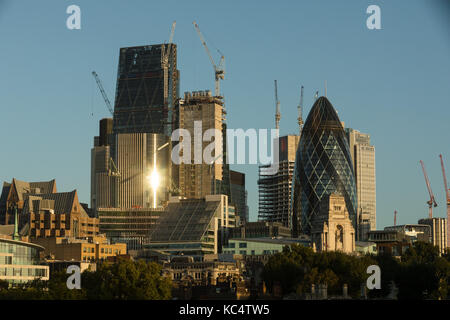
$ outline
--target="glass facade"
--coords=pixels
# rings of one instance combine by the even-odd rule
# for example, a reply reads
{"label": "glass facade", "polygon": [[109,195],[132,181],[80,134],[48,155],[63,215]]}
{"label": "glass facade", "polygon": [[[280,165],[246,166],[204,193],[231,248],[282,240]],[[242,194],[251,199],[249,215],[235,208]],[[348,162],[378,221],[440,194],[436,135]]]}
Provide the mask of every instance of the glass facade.
{"label": "glass facade", "polygon": [[37,245],[25,242],[12,240],[0,239],[0,280],[6,280],[12,285],[23,283],[39,278],[43,280],[48,280],[49,274],[49,267],[47,266],[40,265],[40,251],[45,249]]}
{"label": "glass facade", "polygon": [[310,234],[312,219],[319,214],[320,202],[332,193],[337,193],[344,197],[352,224],[356,228],[356,220],[357,200],[354,173],[348,142],[343,127],[335,110],[326,97],[320,97],[314,104],[308,116],[303,129],[296,156],[292,198],[292,216],[293,236],[297,236],[301,233]]}
{"label": "glass facade", "polygon": [[[173,105],[178,95],[178,84],[179,72],[176,65],[177,57],[176,45],[172,43],[170,51],[167,45],[157,45],[121,48],[120,52],[114,113],[114,124],[113,129],[114,133],[160,133],[170,136],[172,131],[173,115]],[[167,66],[163,64],[164,57],[163,48],[169,54]]]}

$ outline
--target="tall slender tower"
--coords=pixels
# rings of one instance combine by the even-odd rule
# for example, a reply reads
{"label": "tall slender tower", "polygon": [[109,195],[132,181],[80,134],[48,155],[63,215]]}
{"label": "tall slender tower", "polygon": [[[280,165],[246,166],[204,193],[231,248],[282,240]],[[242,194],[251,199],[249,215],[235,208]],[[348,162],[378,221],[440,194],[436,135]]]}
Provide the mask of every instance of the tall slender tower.
{"label": "tall slender tower", "polygon": [[345,128],[346,135],[348,140],[349,147],[354,170],[358,204],[357,220],[358,224],[356,230],[358,241],[367,241],[368,231],[376,229],[376,179],[375,156],[375,147],[371,144],[369,135],[350,128]]}

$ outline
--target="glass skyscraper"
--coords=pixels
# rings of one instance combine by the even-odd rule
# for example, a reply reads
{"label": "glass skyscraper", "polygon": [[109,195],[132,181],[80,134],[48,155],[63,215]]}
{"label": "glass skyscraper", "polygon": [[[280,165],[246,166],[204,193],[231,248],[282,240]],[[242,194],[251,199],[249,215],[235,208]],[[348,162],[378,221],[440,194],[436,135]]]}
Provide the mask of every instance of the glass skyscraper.
{"label": "glass skyscraper", "polygon": [[292,197],[292,220],[293,236],[297,237],[300,233],[309,234],[315,217],[319,216],[319,206],[321,201],[326,199],[332,193],[337,193],[344,197],[349,216],[354,227],[356,226],[357,199],[354,174],[348,142],[342,125],[336,111],[327,98],[321,96],[315,102],[308,116],[303,129],[296,155]]}

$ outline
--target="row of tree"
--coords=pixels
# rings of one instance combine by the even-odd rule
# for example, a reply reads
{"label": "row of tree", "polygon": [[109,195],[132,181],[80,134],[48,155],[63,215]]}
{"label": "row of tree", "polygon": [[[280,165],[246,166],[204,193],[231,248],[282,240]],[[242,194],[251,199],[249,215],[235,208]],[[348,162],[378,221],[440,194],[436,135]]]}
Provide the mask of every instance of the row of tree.
{"label": "row of tree", "polygon": [[49,281],[42,281],[38,280],[22,286],[8,289],[7,282],[0,283],[0,299],[41,300],[72,300],[76,299],[111,300],[117,299],[128,300],[165,300],[171,298],[171,281],[167,278],[161,276],[161,266],[155,263],[149,263],[142,261],[133,262],[135,261],[121,259],[116,263],[102,263],[97,265],[97,270],[93,272],[87,270],[81,274],[81,289],[68,289],[67,284],[67,280],[70,275],[63,271],[52,273]]}
{"label": "row of tree", "polygon": [[348,285],[348,294],[354,298],[359,298],[361,294],[361,286],[366,284],[367,278],[371,275],[366,272],[369,265],[379,265],[381,272],[381,289],[368,290],[368,298],[385,298],[390,294],[393,288],[397,288],[397,298],[402,299],[446,299],[448,295],[448,290],[450,283],[450,253],[440,256],[438,248],[428,243],[422,242],[416,242],[404,254],[400,260],[386,254],[358,256],[345,254],[340,252],[327,252],[315,253],[312,249],[299,245],[286,246],[283,252],[273,255],[265,266],[263,272],[263,278],[269,290],[273,290],[274,284],[280,284],[283,293],[295,293],[301,297],[311,292],[311,285],[327,284],[329,295],[340,295],[344,284]]}

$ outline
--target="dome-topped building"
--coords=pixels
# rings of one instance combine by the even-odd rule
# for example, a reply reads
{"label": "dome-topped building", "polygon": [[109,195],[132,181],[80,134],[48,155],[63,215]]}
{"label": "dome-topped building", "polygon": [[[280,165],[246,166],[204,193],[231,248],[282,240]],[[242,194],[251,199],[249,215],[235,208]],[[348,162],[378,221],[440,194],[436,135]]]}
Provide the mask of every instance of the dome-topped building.
{"label": "dome-topped building", "polygon": [[354,228],[356,224],[357,199],[353,167],[348,142],[343,127],[335,109],[326,97],[320,97],[315,102],[306,120],[301,136],[296,155],[293,183],[292,201],[292,222],[293,236],[296,237],[300,234],[310,234],[315,218],[319,216],[320,203],[327,200],[331,194],[337,194],[344,197],[349,216]]}

